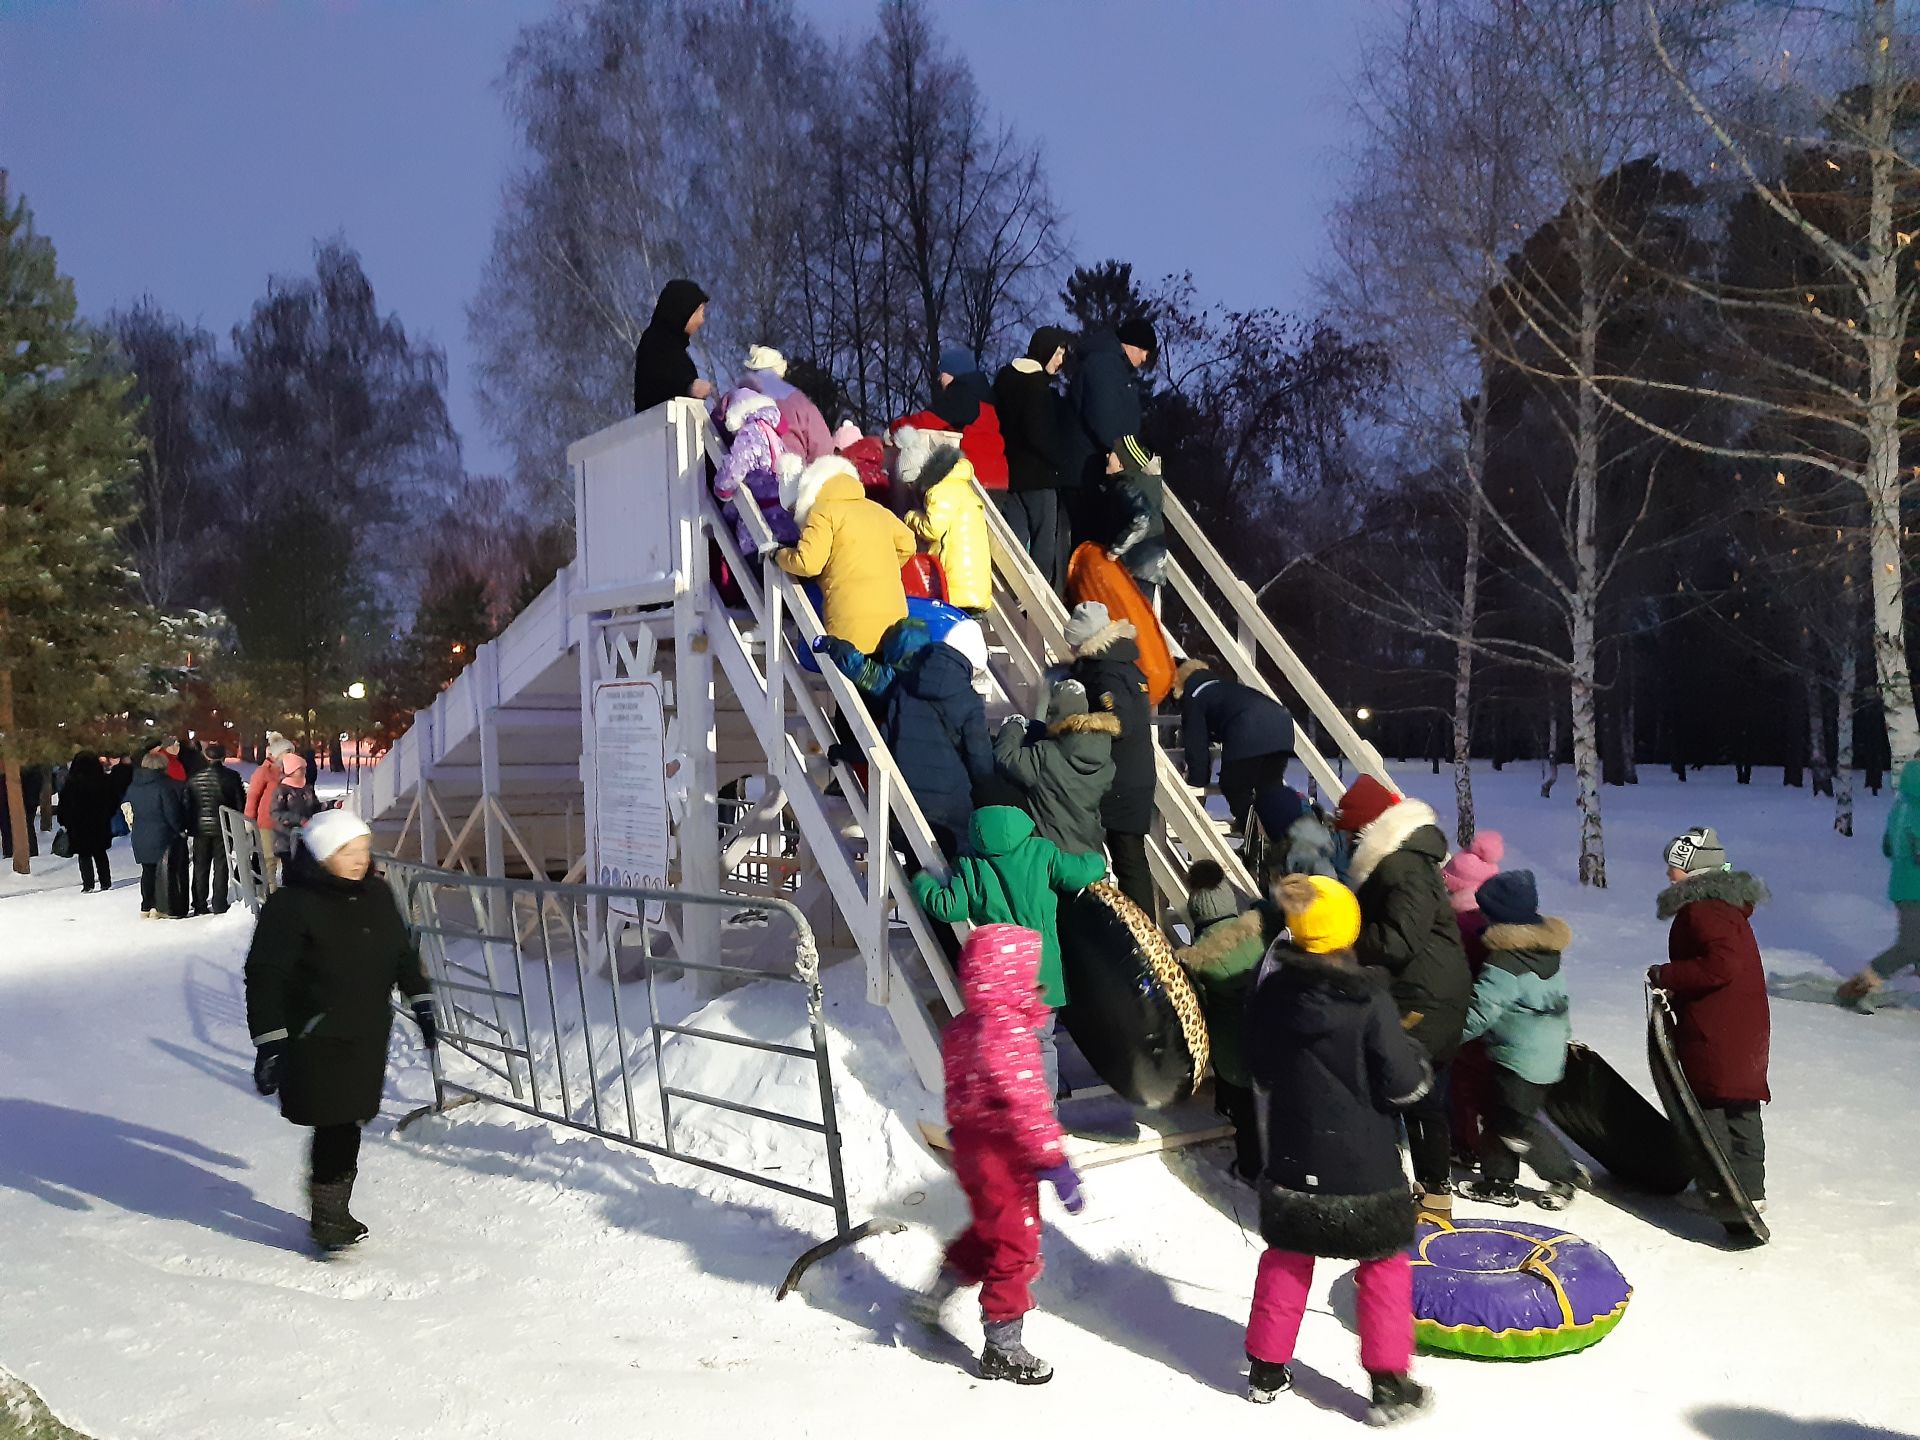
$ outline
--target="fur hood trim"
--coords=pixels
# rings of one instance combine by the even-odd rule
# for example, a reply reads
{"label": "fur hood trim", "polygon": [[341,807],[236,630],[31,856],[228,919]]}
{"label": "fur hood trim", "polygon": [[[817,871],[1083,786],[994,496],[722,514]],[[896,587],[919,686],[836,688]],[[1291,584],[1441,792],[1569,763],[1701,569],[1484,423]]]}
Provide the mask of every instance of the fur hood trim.
{"label": "fur hood trim", "polygon": [[1709,871],[1668,887],[1659,894],[1656,906],[1658,919],[1670,920],[1687,904],[1707,900],[1718,900],[1751,910],[1772,899],[1767,886],[1757,877],[1745,871]]}
{"label": "fur hood trim", "polygon": [[1176,669],[1172,692],[1176,698],[1183,698],[1187,682],[1197,674],[1208,673],[1211,679],[1210,667],[1204,662],[1196,659],[1189,659],[1181,661]]}
{"label": "fur hood trim", "polygon": [[1261,915],[1257,910],[1249,909],[1209,927],[1189,946],[1175,952],[1175,959],[1185,969],[1200,973],[1207,973],[1219,968],[1246,943],[1263,941],[1264,929]]}
{"label": "fur hood trim", "polygon": [[789,503],[783,477],[782,500],[798,525],[804,529],[814,504],[827,484],[837,478],[845,478],[859,486],[859,473],[852,463],[836,455],[817,459],[806,466],[793,481],[793,496]]}
{"label": "fur hood trim", "polygon": [[950,479],[957,479],[964,486],[970,486],[974,476],[973,468],[958,447],[943,444],[933,449],[923,465],[911,479],[912,486],[923,494],[929,493],[937,486]]}
{"label": "fur hood trim", "polygon": [[725,411],[725,425],[730,433],[737,434],[748,419],[757,415],[764,416],[777,430],[780,413],[777,402],[772,398],[753,390],[742,388],[733,392]]}
{"label": "fur hood trim", "polygon": [[1396,853],[1417,830],[1425,826],[1437,826],[1437,817],[1431,806],[1424,802],[1408,798],[1390,807],[1360,832],[1349,868],[1348,885],[1357,891],[1389,855]]}
{"label": "fur hood trim", "polygon": [[1106,652],[1122,639],[1137,639],[1137,629],[1131,621],[1119,620],[1110,623],[1077,648],[1075,655],[1082,658],[1096,656]]}
{"label": "fur hood trim", "polygon": [[1560,953],[1570,948],[1573,938],[1570,926],[1562,919],[1545,916],[1539,924],[1502,924],[1489,926],[1483,933],[1483,942],[1489,951],[1540,951]]}
{"label": "fur hood trim", "polygon": [[1054,737],[1073,734],[1102,734],[1117,738],[1121,732],[1121,724],[1117,716],[1106,712],[1089,712],[1065,716],[1047,727],[1048,735]]}

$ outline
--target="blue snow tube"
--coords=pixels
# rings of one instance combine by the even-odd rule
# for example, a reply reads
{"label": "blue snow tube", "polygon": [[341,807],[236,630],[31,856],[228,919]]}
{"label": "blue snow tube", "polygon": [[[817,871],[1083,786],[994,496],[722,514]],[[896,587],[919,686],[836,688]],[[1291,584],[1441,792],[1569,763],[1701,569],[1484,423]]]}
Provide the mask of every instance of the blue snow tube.
{"label": "blue snow tube", "polygon": [[940,644],[955,624],[968,617],[965,612],[950,604],[935,599],[909,596],[907,602],[909,617],[923,620],[927,626],[929,643]]}
{"label": "blue snow tube", "polygon": [[[817,614],[824,615],[824,605],[822,593],[817,582],[813,580],[800,581],[800,589],[807,595]],[[820,668],[818,659],[809,647],[800,644],[797,648],[800,665],[808,672],[819,673]]]}

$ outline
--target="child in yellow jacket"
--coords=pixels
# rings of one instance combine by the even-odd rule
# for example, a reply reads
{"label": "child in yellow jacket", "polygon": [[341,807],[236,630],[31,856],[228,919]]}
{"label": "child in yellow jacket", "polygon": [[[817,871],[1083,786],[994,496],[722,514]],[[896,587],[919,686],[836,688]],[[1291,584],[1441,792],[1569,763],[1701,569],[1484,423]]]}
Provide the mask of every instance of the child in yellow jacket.
{"label": "child in yellow jacket", "polygon": [[935,451],[917,477],[920,493],[920,506],[905,517],[908,525],[928,546],[940,563],[946,579],[948,602],[970,612],[985,612],[992,603],[992,566],[984,500],[976,485],[973,467],[957,448],[945,447]]}

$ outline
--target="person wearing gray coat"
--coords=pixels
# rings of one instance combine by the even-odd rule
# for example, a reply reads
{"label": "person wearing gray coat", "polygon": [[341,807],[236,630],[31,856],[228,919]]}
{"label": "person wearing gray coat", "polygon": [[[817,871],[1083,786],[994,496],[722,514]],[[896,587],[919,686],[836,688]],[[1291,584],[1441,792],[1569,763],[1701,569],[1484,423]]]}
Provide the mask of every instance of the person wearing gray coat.
{"label": "person wearing gray coat", "polygon": [[997,735],[994,748],[998,771],[1023,792],[1023,808],[1033,817],[1037,831],[1068,853],[1101,853],[1106,836],[1100,809],[1116,775],[1112,748],[1121,728],[1119,718],[1107,712],[1089,712],[1087,692],[1077,680],[1064,679],[1053,685],[1044,731],[1030,738],[1026,720],[1011,716]]}

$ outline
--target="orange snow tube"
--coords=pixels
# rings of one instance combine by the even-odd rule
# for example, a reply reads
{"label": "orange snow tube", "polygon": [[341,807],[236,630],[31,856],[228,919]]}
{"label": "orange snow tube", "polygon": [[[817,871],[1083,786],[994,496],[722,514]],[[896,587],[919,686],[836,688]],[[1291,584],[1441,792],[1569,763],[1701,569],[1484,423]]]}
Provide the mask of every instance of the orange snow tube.
{"label": "orange snow tube", "polygon": [[1137,632],[1141,668],[1147,682],[1151,704],[1159,706],[1172,692],[1176,666],[1162,628],[1140,588],[1125,567],[1110,558],[1100,546],[1089,542],[1079,545],[1071,555],[1068,572],[1068,590],[1075,604],[1093,600],[1105,605],[1112,619],[1130,621]]}

